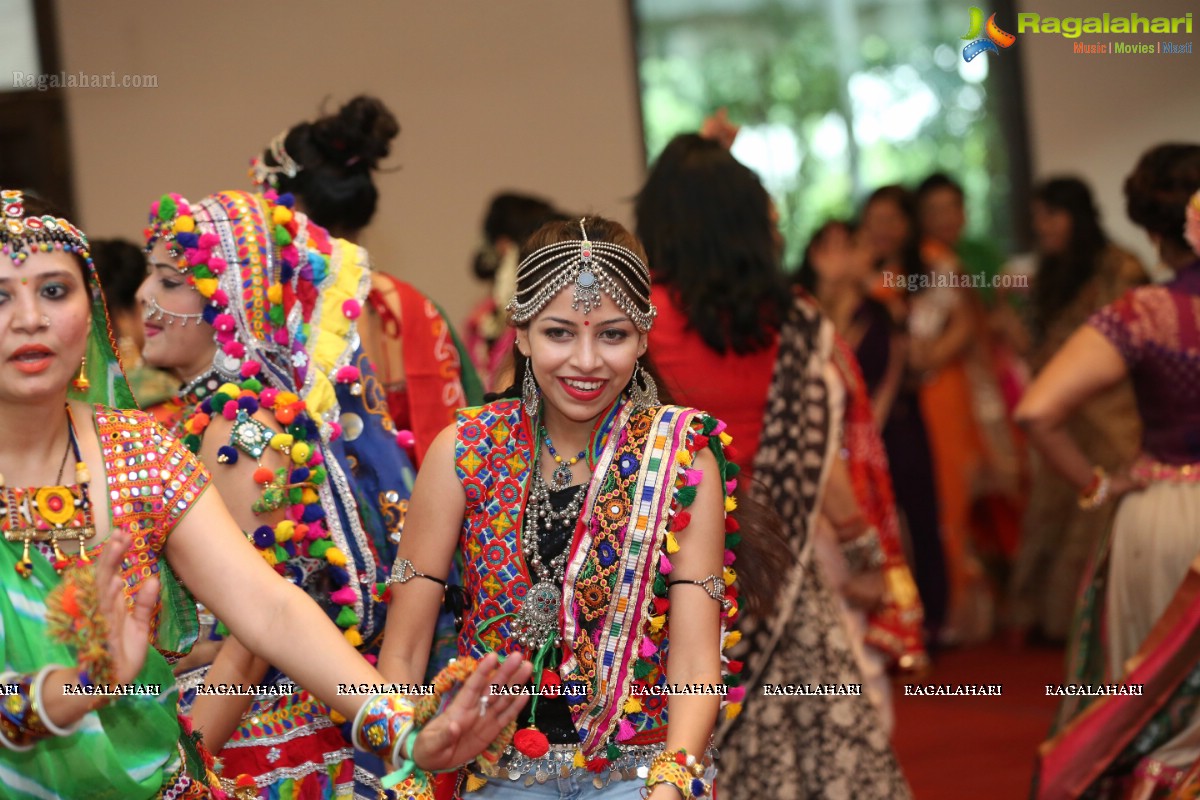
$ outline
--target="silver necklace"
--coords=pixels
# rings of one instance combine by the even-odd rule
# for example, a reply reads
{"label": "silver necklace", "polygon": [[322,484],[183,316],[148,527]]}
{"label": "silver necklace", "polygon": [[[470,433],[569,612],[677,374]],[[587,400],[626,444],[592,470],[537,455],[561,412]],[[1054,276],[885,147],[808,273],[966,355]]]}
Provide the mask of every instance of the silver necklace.
{"label": "silver necklace", "polygon": [[546,564],[541,559],[540,546],[543,530],[549,532],[562,523],[573,523],[580,515],[587,485],[581,484],[568,504],[560,511],[555,509],[550,500],[550,490],[542,477],[539,451],[535,457],[522,534],[524,558],[537,579],[529,589],[516,615],[515,623],[517,642],[534,652],[551,642],[556,646],[562,645],[559,624],[562,588],[569,546]]}

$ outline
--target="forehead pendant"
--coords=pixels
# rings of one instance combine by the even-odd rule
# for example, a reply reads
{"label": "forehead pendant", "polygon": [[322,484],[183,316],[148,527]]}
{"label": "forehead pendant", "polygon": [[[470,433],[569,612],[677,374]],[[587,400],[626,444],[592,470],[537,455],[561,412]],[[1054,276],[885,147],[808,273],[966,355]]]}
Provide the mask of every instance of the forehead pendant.
{"label": "forehead pendant", "polygon": [[600,299],[599,281],[595,271],[592,259],[592,243],[588,240],[582,219],[580,225],[583,238],[580,248],[579,260],[577,264],[574,284],[572,308],[586,314],[600,305]]}

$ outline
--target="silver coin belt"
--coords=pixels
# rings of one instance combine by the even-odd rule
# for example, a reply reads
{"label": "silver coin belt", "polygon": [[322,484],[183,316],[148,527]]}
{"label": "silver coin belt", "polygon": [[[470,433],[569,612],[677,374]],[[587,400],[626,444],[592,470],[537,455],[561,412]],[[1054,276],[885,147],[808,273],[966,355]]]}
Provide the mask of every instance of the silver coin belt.
{"label": "silver coin belt", "polygon": [[622,756],[598,773],[593,773],[585,768],[575,766],[574,759],[580,747],[570,744],[551,744],[548,754],[538,758],[530,758],[509,746],[497,765],[484,772],[487,777],[504,779],[514,782],[524,779],[525,786],[532,786],[535,782],[539,784],[562,777],[590,778],[594,787],[600,789],[615,781],[645,780],[651,760],[666,749],[664,744],[658,744],[622,747]]}

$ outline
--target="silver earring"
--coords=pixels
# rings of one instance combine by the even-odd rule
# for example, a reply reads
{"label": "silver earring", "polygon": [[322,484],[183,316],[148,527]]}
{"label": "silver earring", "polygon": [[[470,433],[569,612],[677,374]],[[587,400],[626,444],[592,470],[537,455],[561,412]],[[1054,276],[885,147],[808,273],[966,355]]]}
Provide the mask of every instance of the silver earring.
{"label": "silver earring", "polygon": [[533,373],[531,362],[527,362],[522,383],[522,400],[526,413],[531,419],[536,416],[540,399],[540,391]]}
{"label": "silver earring", "polygon": [[636,410],[643,410],[660,405],[656,383],[652,376],[640,366],[640,360],[635,367],[630,386],[630,398]]}

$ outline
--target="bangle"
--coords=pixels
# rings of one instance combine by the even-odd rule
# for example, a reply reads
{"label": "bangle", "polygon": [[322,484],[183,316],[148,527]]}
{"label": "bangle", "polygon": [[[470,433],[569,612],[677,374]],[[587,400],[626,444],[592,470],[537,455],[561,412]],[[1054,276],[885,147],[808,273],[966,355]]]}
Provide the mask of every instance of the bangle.
{"label": "bangle", "polygon": [[443,589],[447,587],[447,581],[418,571],[409,559],[398,559],[394,563],[390,574],[385,583],[385,587],[389,587],[394,584],[402,585],[417,577],[423,578],[441,585]]}
{"label": "bangle", "polygon": [[413,705],[401,695],[389,694],[378,694],[371,697],[360,709],[354,720],[352,743],[358,748],[376,755],[386,762],[390,762],[400,742],[402,734],[411,729],[413,717]]}
{"label": "bangle", "polygon": [[709,796],[710,787],[703,781],[704,767],[694,756],[687,754],[686,750],[681,749],[677,751],[661,753],[652,760],[649,766],[643,795],[644,799],[656,785],[664,783],[674,786],[685,800],[692,798],[705,798]]}
{"label": "bangle", "polygon": [[70,669],[59,665],[52,664],[44,667],[38,672],[33,682],[30,698],[33,713],[51,734],[61,737],[70,735],[76,732],[82,723],[82,717],[66,727],[60,727],[54,723],[40,706],[40,701],[44,694],[44,687],[46,679],[54,669]]}
{"label": "bangle", "polygon": [[1078,500],[1079,509],[1088,511],[1096,509],[1106,501],[1110,493],[1111,485],[1111,478],[1102,467],[1097,466],[1093,468],[1093,478],[1080,494]]}
{"label": "bangle", "polygon": [[878,531],[873,525],[859,536],[853,539],[840,543],[843,555],[851,572],[860,573],[871,571],[880,567],[886,562],[886,555],[883,550]]}

